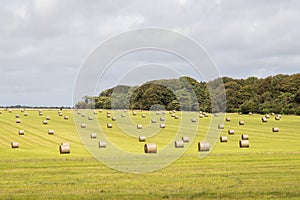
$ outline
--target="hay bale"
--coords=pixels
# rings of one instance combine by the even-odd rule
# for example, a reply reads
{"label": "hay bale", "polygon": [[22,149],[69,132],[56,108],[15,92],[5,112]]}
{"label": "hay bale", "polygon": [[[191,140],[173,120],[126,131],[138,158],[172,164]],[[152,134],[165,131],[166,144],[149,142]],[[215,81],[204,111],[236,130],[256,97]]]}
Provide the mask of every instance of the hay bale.
{"label": "hay bale", "polygon": [[19,130],[18,133],[20,135],[24,135],[25,131],[23,130]]}
{"label": "hay bale", "polygon": [[229,136],[230,135],[234,135],[234,130],[230,129],[228,131]]}
{"label": "hay bale", "polygon": [[19,111],[24,112],[26,110],[23,108]]}
{"label": "hay bale", "polygon": [[139,136],[139,142],[145,142],[146,141],[146,137],[144,136]]}
{"label": "hay bale", "polygon": [[156,123],[156,119],[152,119],[151,122],[152,123]]}
{"label": "hay bale", "polygon": [[249,140],[240,140],[239,142],[240,148],[249,148]]}
{"label": "hay bale", "polygon": [[68,116],[64,116],[64,120],[68,120],[70,118]]}
{"label": "hay bale", "polygon": [[121,117],[125,117],[125,114],[121,114]]}
{"label": "hay bale", "polygon": [[175,119],[179,119],[179,118],[176,114],[174,118]]}
{"label": "hay bale", "polygon": [[241,137],[242,140],[249,140],[249,136],[246,134],[242,134]]}
{"label": "hay bale", "polygon": [[146,118],[146,115],[144,114],[142,114],[142,118]]}
{"label": "hay bale", "polygon": [[0,111],[0,114],[2,114],[2,111]]}
{"label": "hay bale", "polygon": [[214,116],[217,117],[220,115],[218,113],[214,113]]}
{"label": "hay bale", "polygon": [[185,136],[182,136],[182,141],[186,143],[190,142],[189,141],[189,137]]}
{"label": "hay bale", "polygon": [[134,112],[133,110],[132,115],[136,116],[137,114],[135,110]]}
{"label": "hay bale", "polygon": [[239,121],[239,125],[244,125],[246,123],[243,121]]}
{"label": "hay bale", "polygon": [[54,130],[50,129],[49,128],[48,133],[49,135],[53,135],[54,134]]}
{"label": "hay bale", "polygon": [[107,114],[106,116],[107,118],[111,118],[111,114]]}
{"label": "hay bale", "polygon": [[249,115],[253,115],[253,113],[251,112],[249,112]]}
{"label": "hay bale", "polygon": [[142,124],[137,124],[137,129],[142,129]]}
{"label": "hay bale", "polygon": [[224,129],[224,124],[218,124],[218,129]]}
{"label": "hay bale", "polygon": [[17,118],[16,123],[21,123],[21,121],[22,120],[18,119]]}
{"label": "hay bale", "polygon": [[173,111],[169,111],[169,114],[173,114]]}
{"label": "hay bale", "polygon": [[106,148],[106,142],[102,141],[99,141],[98,145],[100,149],[101,148]]}
{"label": "hay bale", "polygon": [[12,109],[8,109],[8,112],[11,113],[12,113]]}
{"label": "hay bale", "polygon": [[97,115],[97,112],[95,111],[93,111],[94,115]]}
{"label": "hay bale", "polygon": [[162,114],[166,114],[166,112],[164,111],[162,111]]}
{"label": "hay bale", "polygon": [[39,116],[42,116],[44,114],[41,112],[39,112]]}
{"label": "hay bale", "polygon": [[265,117],[261,117],[263,118],[261,119],[263,123],[265,123],[269,120]]}
{"label": "hay bale", "polygon": [[91,140],[92,139],[98,138],[97,137],[96,133],[91,133],[90,136]]}
{"label": "hay bale", "polygon": [[20,118],[20,115],[18,114],[16,114],[16,118]]}
{"label": "hay bale", "polygon": [[47,115],[46,120],[50,120],[50,116],[48,116]]}
{"label": "hay bale", "polygon": [[57,115],[61,116],[64,114],[60,113]]}
{"label": "hay bale", "polygon": [[93,118],[94,117],[90,116],[89,115],[88,120],[93,120]]}
{"label": "hay bale", "polygon": [[28,113],[24,113],[24,116],[28,116]]}
{"label": "hay bale", "polygon": [[17,142],[11,142],[11,148],[19,148],[19,143]]}
{"label": "hay bale", "polygon": [[116,117],[112,117],[112,121],[116,121]]}
{"label": "hay bale", "polygon": [[191,118],[191,122],[197,122],[195,118]]}
{"label": "hay bale", "polygon": [[81,124],[81,128],[86,128],[86,124],[82,123],[84,124]]}
{"label": "hay bale", "polygon": [[160,124],[160,128],[165,128],[165,124]]}
{"label": "hay bale", "polygon": [[281,118],[279,116],[275,116],[275,120],[280,120]]}
{"label": "hay bale", "polygon": [[156,111],[156,115],[160,115],[159,111]]}
{"label": "hay bale", "polygon": [[105,112],[108,114],[111,114],[111,112],[109,111]]}
{"label": "hay bale", "polygon": [[61,145],[60,144],[59,149],[60,154],[70,154],[70,146],[68,145]]}
{"label": "hay bale", "polygon": [[155,143],[148,143],[150,144],[145,144],[144,147],[144,152],[147,153],[157,153],[157,147]]}
{"label": "hay bale", "polygon": [[184,142],[182,140],[179,140],[175,141],[174,146],[175,144],[175,148],[184,148]]}
{"label": "hay bale", "polygon": [[231,118],[227,117],[226,120],[226,122],[230,122],[231,120]]}
{"label": "hay bale", "polygon": [[42,124],[43,122],[43,125],[47,125],[48,123],[48,121],[47,120],[43,120]]}
{"label": "hay bale", "polygon": [[114,126],[110,123],[107,123],[107,128],[112,128]]}
{"label": "hay bale", "polygon": [[207,142],[198,142],[198,149],[199,153],[201,151],[209,151],[210,149],[210,144]]}
{"label": "hay bale", "polygon": [[171,115],[171,117],[175,118],[173,117],[177,116],[173,113]]}
{"label": "hay bale", "polygon": [[276,114],[272,112],[271,115],[274,116]]}
{"label": "hay bale", "polygon": [[228,142],[228,138],[225,136],[220,136],[220,142],[224,143],[222,142]]}
{"label": "hay bale", "polygon": [[165,118],[161,117],[160,120],[161,121],[165,121]]}
{"label": "hay bale", "polygon": [[199,118],[204,118],[204,116],[205,115],[201,114],[200,113]]}
{"label": "hay bale", "polygon": [[83,114],[82,113],[81,117],[85,117],[87,115]]}
{"label": "hay bale", "polygon": [[272,130],[274,132],[279,132],[279,128],[277,127],[273,127]]}
{"label": "hay bale", "polygon": [[264,116],[268,119],[269,117],[270,119],[270,115],[267,114],[267,115]]}
{"label": "hay bale", "polygon": [[202,114],[205,116],[203,117],[208,117],[208,114],[206,113]]}

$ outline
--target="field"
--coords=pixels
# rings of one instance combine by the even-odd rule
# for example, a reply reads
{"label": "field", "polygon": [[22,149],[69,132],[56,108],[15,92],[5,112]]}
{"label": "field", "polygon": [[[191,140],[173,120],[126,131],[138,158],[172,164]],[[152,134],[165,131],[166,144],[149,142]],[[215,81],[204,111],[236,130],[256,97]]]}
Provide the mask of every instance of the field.
{"label": "field", "polygon": [[[175,120],[168,112],[164,116],[166,120],[166,128],[162,130],[158,128],[160,115],[156,115],[145,111],[137,111],[137,116],[132,117],[129,111],[123,119],[119,115],[124,111],[117,111],[111,114],[117,117],[116,122],[106,117],[106,110],[101,113],[97,111],[97,115],[93,115],[93,120],[87,121],[88,113],[83,117],[75,111],[67,110],[62,110],[63,116],[58,116],[58,110],[43,110],[43,115],[39,116],[37,110],[25,110],[28,116],[19,110],[14,110],[10,113],[3,110],[0,119],[0,199],[218,199],[300,199],[300,116],[283,115],[281,120],[276,121],[272,115],[266,124],[261,122],[262,115],[255,114],[251,115],[225,114],[231,118],[231,122],[224,122],[225,128],[220,134],[228,137],[228,143],[217,142],[206,157],[200,158],[196,143],[203,140],[212,120],[216,116],[210,115],[200,119],[197,113],[183,113],[197,119],[196,124],[186,120],[180,125],[183,114],[177,111],[179,119]],[[176,134],[179,127],[186,126],[185,132],[197,126],[195,138],[187,146],[183,155],[177,160],[166,167],[152,172],[142,173],[128,173],[107,167],[89,153],[100,149],[93,150],[89,145],[94,145],[103,137],[96,129],[90,130],[89,123],[95,123],[98,122],[110,142],[114,144],[124,151],[143,154],[143,143],[139,143],[136,137],[123,133],[120,128],[121,127],[136,136],[148,128],[158,133],[149,137],[151,142],[155,142],[158,146],[158,152],[173,143],[175,139],[179,139]],[[93,141],[89,137],[85,138],[77,133],[81,123],[87,123],[87,128],[83,130],[88,133],[92,131],[96,132],[99,137]],[[60,143],[68,141],[71,146],[71,154],[59,154],[58,148]],[[250,148],[239,148],[239,141],[242,134],[249,134]],[[143,128],[140,133],[131,124],[143,124]],[[12,149],[10,145],[13,140],[19,143],[19,148]],[[51,117],[46,126],[41,123],[47,116]],[[227,129],[235,129],[235,135],[228,135]],[[113,128],[107,130],[106,123],[113,123]],[[279,133],[272,133],[273,127],[279,127]],[[16,113],[20,116],[21,123],[16,123]],[[54,129],[54,135],[48,135],[48,129]],[[155,125],[150,123],[152,118],[156,118],[157,122]],[[245,125],[239,126],[239,120],[245,121]],[[20,129],[25,131],[24,135],[17,134]],[[132,123],[125,124],[128,118],[132,118]],[[64,116],[69,116],[69,120],[64,120]],[[81,138],[88,147],[83,146]],[[146,115],[145,119],[141,117],[142,113]],[[121,169],[124,163],[119,163]],[[76,118],[78,123],[73,123]],[[132,166],[137,165],[133,161]]]}

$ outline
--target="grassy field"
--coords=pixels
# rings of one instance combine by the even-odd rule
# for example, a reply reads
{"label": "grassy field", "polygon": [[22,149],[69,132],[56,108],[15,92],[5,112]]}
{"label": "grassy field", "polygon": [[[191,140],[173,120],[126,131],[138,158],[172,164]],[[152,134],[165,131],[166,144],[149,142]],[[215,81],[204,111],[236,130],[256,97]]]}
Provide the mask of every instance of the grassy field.
{"label": "grassy field", "polygon": [[[300,116],[284,116],[277,122],[272,115],[267,123],[261,123],[261,115],[250,115],[227,114],[226,116],[231,118],[231,122],[224,122],[225,128],[220,134],[228,137],[228,143],[222,143],[218,141],[209,154],[204,158],[200,158],[197,149],[197,141],[203,141],[209,126],[214,116],[199,119],[197,113],[187,113],[198,120],[195,138],[180,158],[163,169],[152,172],[142,173],[126,173],[107,167],[90,154],[90,149],[81,144],[90,140],[78,134],[76,129],[80,130],[79,123],[87,123],[86,133],[95,132],[100,136],[90,144],[95,145],[99,139],[104,139],[95,127],[90,127],[90,123],[99,122],[101,128],[107,137],[106,140],[114,144],[124,151],[143,155],[143,143],[137,142],[137,135],[142,134],[156,133],[152,135],[148,135],[149,141],[154,142],[158,145],[158,151],[162,150],[180,136],[176,134],[179,127],[186,125],[186,131],[195,129],[195,124],[187,121],[180,125],[183,113],[178,112],[179,119],[175,120],[166,112],[166,128],[162,130],[158,127],[160,123],[158,118],[164,116],[146,112],[137,112],[137,116],[131,117],[131,112],[126,113],[124,118],[120,118],[121,110],[111,114],[117,117],[116,122],[106,117],[106,111],[98,112],[91,121],[87,120],[88,114],[84,117],[69,110],[64,111],[62,116],[58,116],[57,110],[43,110],[43,115],[39,116],[37,110],[26,110],[27,116],[19,110],[14,110],[10,113],[4,110],[0,116],[0,199],[215,199],[219,198],[228,199],[300,199]],[[58,148],[60,143],[66,141],[71,143],[71,154],[59,154]],[[242,134],[249,134],[250,148],[239,149],[239,141]],[[17,141],[21,147],[13,150],[10,145],[12,141]],[[227,129],[235,129],[235,135],[227,135]],[[41,123],[47,116],[51,117],[46,126]],[[136,124],[142,124],[143,128],[139,133],[136,129]],[[272,127],[278,127],[280,131],[276,133],[272,133]],[[113,123],[113,129],[106,129],[107,123]],[[20,115],[21,123],[16,123],[16,114]],[[245,120],[245,126],[238,125],[239,120]],[[54,135],[48,135],[49,128],[55,131]],[[20,129],[25,131],[25,135],[17,135]],[[152,117],[157,119],[157,124],[151,124]],[[64,116],[69,116],[69,120],[63,120]],[[146,114],[145,118],[140,117],[142,113]],[[74,115],[77,120],[77,125],[74,121]]]}

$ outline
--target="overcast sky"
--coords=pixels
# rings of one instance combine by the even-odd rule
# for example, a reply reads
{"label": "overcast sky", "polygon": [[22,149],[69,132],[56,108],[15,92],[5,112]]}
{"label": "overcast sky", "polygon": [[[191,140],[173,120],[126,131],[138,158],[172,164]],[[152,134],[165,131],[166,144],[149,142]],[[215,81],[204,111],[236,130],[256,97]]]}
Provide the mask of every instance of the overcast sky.
{"label": "overcast sky", "polygon": [[[130,1],[85,1],[51,0],[21,1],[1,0],[0,8],[0,105],[25,105],[68,106],[72,105],[72,95],[74,82],[81,65],[92,50],[105,40],[123,32],[145,27],[159,27],[177,31],[192,38],[204,47],[214,62],[221,76],[228,76],[238,78],[245,78],[251,76],[264,77],[280,73],[289,74],[300,73],[300,1],[278,0],[267,1],[255,0],[244,1],[240,0],[217,0],[195,1],[184,0]],[[104,85],[99,87],[101,89],[116,85],[112,80],[121,80],[120,74],[113,77],[112,73],[103,78]],[[168,58],[169,62],[162,62],[166,66],[170,65],[186,67],[180,60]],[[143,56],[132,56],[124,62],[133,66],[136,58],[141,60]],[[169,73],[170,77],[193,74],[188,70],[181,70],[184,72],[174,73]],[[148,62],[158,62],[145,57],[143,69]],[[158,72],[162,75],[157,78],[164,78],[164,72]],[[149,73],[148,79],[155,77]]]}

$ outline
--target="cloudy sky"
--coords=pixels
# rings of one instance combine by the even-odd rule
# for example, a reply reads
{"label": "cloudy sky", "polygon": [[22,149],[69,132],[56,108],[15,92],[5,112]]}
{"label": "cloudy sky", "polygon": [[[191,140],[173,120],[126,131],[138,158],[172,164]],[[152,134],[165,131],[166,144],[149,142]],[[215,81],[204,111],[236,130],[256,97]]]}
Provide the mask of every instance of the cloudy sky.
{"label": "cloudy sky", "polygon": [[[274,0],[270,1],[252,0],[245,1],[237,0],[208,0],[204,1],[174,0],[140,1],[136,0],[128,1],[83,1],[53,0],[19,1],[1,0],[0,5],[0,102],[2,106],[19,104],[24,105],[68,106],[72,105],[72,96],[74,84],[82,63],[97,46],[106,40],[123,32],[145,27],[158,27],[176,31],[192,38],[205,49],[215,64],[221,76],[228,76],[238,78],[244,78],[250,76],[264,77],[280,73],[291,74],[300,72],[300,1],[284,0]],[[139,63],[149,76],[142,80],[153,79],[154,75],[147,71],[147,62],[160,63],[157,55],[148,52],[143,55],[138,54],[124,59],[123,63],[135,67]],[[181,66],[182,70],[177,73],[169,72],[170,76],[193,75],[179,59],[167,57],[162,64],[166,66]],[[102,77],[103,85],[98,87],[102,89],[116,84],[115,80],[120,80],[121,75],[107,72],[107,76]],[[158,78],[169,78],[155,66],[152,71],[158,70]],[[144,62],[135,62],[142,59],[146,59]],[[150,59],[145,56],[151,54]]]}

